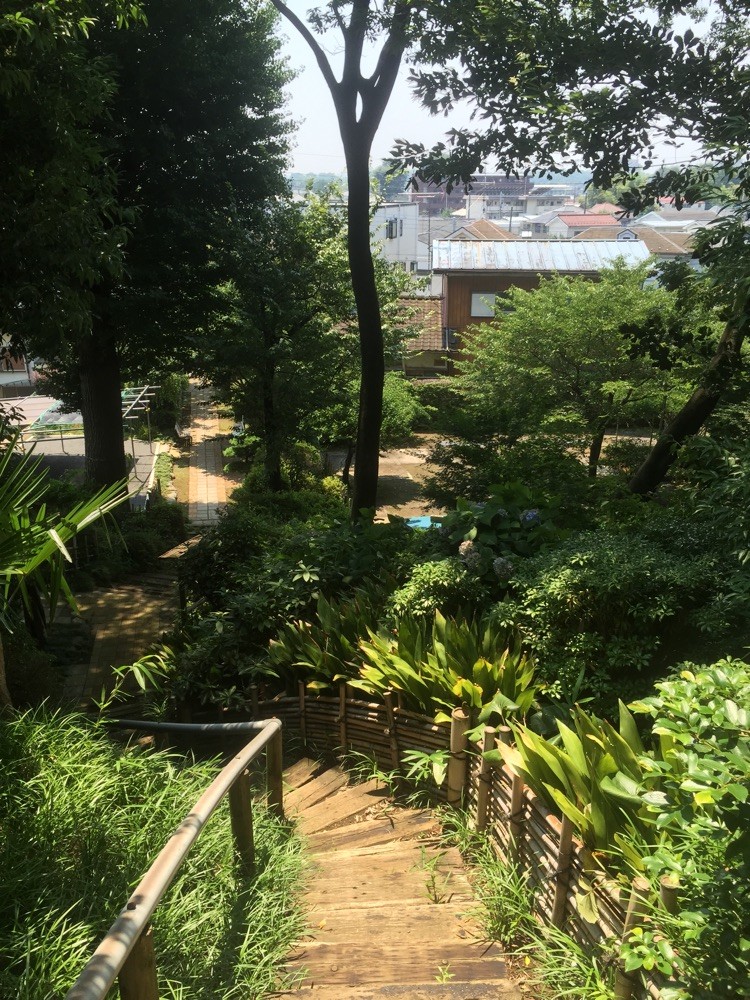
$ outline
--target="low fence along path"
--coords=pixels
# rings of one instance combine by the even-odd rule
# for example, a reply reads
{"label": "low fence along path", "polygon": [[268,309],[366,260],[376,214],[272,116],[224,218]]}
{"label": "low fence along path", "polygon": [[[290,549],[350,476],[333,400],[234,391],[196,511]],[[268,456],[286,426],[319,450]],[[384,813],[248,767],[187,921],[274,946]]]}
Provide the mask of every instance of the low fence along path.
{"label": "low fence along path", "polygon": [[285,809],[308,842],[313,867],[305,898],[309,930],[289,957],[287,971],[304,975],[300,987],[287,995],[314,1000],[377,1000],[433,1000],[520,1000],[521,995],[506,978],[504,961],[497,946],[484,940],[471,912],[475,905],[459,851],[438,845],[439,827],[431,811],[396,807],[375,780],[353,785],[339,768],[324,770],[311,760],[302,760],[286,773]]}

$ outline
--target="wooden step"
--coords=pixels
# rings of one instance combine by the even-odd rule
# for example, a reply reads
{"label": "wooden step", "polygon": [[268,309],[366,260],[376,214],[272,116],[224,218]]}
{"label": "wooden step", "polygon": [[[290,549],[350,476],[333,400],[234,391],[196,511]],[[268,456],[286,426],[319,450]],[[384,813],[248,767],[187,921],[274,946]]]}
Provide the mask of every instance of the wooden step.
{"label": "wooden step", "polygon": [[275,997],[287,997],[298,1000],[506,1000],[510,997],[519,999],[521,995],[513,984],[506,979],[485,979],[471,983],[453,982],[427,982],[419,984],[399,984],[355,986],[349,987],[303,983],[300,988],[287,993],[272,994]]}
{"label": "wooden step", "polygon": [[313,760],[309,758],[303,758],[284,771],[283,778],[285,786],[288,790],[287,795],[293,790],[301,788],[320,774],[325,770],[325,766],[318,761]]}
{"label": "wooden step", "polygon": [[332,769],[324,772],[303,785],[298,789],[292,791],[285,797],[285,811],[290,815],[306,811],[319,802],[327,798],[340,788],[344,787],[348,780],[346,775],[337,769]]}
{"label": "wooden step", "polygon": [[306,836],[336,827],[350,824],[352,820],[369,812],[377,807],[381,808],[388,803],[388,793],[379,782],[371,780],[364,783],[345,787],[339,786],[337,793],[306,808],[299,818],[300,831]]}
{"label": "wooden step", "polygon": [[501,951],[494,945],[487,946],[463,942],[414,941],[412,937],[384,945],[376,941],[352,941],[344,947],[339,942],[311,941],[299,946],[292,958],[292,965],[307,968],[310,982],[315,985],[328,985],[355,986],[437,982],[439,976],[451,974],[458,983],[486,979],[501,979],[506,973]]}
{"label": "wooden step", "polygon": [[426,810],[418,812],[395,807],[384,812],[375,819],[361,819],[353,823],[307,836],[308,846],[319,856],[326,853],[349,850],[413,839],[434,835],[438,831],[433,815]]}

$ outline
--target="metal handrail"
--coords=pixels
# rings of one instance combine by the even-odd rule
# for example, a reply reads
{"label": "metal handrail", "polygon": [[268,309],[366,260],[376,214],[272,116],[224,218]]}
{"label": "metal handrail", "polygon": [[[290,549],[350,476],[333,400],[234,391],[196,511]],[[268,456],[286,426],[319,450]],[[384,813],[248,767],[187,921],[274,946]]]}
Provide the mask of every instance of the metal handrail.
{"label": "metal handrail", "polygon": [[[191,733],[210,735],[228,735],[256,732],[256,736],[239,751],[210,784],[154,861],[67,995],[65,1000],[103,1000],[119,973],[121,993],[123,993],[123,974],[137,946],[145,947],[150,954],[140,956],[138,967],[130,970],[128,995],[147,1000],[155,995],[156,975],[151,940],[146,941],[150,918],[206,823],[226,793],[241,789],[243,793],[232,798],[232,824],[238,851],[241,857],[248,846],[252,854],[252,832],[246,830],[243,849],[243,832],[238,830],[243,820],[250,821],[249,790],[242,778],[248,765],[268,746],[268,805],[283,818],[281,720],[272,719],[262,722],[219,724],[150,723],[139,720],[117,720],[115,724],[124,728],[157,732]],[[152,967],[144,972],[143,965]]]}

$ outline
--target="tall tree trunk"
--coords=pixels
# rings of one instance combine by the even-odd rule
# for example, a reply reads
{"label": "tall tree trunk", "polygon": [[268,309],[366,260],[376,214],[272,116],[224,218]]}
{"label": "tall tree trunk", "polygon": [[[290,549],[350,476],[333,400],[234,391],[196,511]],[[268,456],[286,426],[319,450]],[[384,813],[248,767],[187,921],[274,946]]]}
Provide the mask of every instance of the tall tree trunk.
{"label": "tall tree trunk", "polygon": [[87,477],[96,488],[108,486],[126,477],[126,469],[121,402],[121,384],[119,358],[113,333],[102,326],[84,339],[79,348],[79,372],[81,391],[81,410],[83,419]]}
{"label": "tall tree trunk", "polygon": [[270,489],[275,492],[280,492],[283,488],[281,465],[280,437],[277,418],[275,396],[275,366],[271,358],[270,353],[272,346],[270,338],[264,337],[265,343],[265,357],[262,373],[262,382],[264,441],[265,452],[264,465],[267,480]]}
{"label": "tall tree trunk", "polygon": [[645,460],[630,481],[629,487],[632,492],[643,495],[653,492],[664,479],[677,456],[680,447],[686,438],[697,433],[714,410],[740,363],[740,353],[745,334],[748,307],[746,303],[739,317],[727,323],[716,351],[701,382],[696,388],[689,399],[660,436]]}
{"label": "tall tree trunk", "polygon": [[[356,518],[361,510],[374,510],[377,500],[380,431],[384,374],[383,341],[380,311],[370,244],[369,215],[369,159],[372,143],[391,95],[408,39],[413,9],[408,0],[394,0],[389,15],[371,0],[352,0],[348,24],[344,24],[343,15],[336,4],[336,17],[344,39],[344,59],[341,80],[337,80],[325,52],[307,25],[281,0],[271,0],[272,4],[293,24],[311,48],[334,102],[346,158],[349,195],[348,210],[348,247],[352,284],[358,315],[362,368],[360,390],[360,404],[351,517]],[[362,73],[363,53],[374,16],[385,36],[375,69]]]}
{"label": "tall tree trunk", "polygon": [[352,504],[352,515],[356,518],[362,509],[374,510],[377,502],[380,433],[385,366],[381,316],[370,242],[370,217],[369,148],[359,148],[353,136],[343,136],[346,151],[349,196],[348,205],[348,250],[352,284],[358,315],[361,364],[360,398]]}

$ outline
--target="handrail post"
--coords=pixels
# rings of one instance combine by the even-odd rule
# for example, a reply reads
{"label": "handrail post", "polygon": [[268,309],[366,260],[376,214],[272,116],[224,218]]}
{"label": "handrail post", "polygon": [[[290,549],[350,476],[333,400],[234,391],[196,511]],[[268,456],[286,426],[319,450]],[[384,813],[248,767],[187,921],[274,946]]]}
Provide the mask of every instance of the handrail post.
{"label": "handrail post", "polygon": [[119,973],[118,982],[121,1000],[159,1000],[158,991],[158,984],[152,926],[149,924],[140,935]]}
{"label": "handrail post", "polygon": [[466,784],[467,768],[467,757],[466,750],[468,741],[466,735],[469,728],[469,714],[464,708],[454,708],[451,717],[450,744],[450,757],[448,762],[447,781],[447,804],[460,809],[462,804]]}
{"label": "handrail post", "polygon": [[277,733],[269,740],[267,747],[267,772],[268,806],[279,818],[284,819],[283,796],[283,752],[282,733],[280,728]]}
{"label": "handrail post", "polygon": [[236,850],[243,872],[247,875],[252,875],[254,868],[254,842],[250,779],[249,773],[246,769],[229,789],[229,805],[232,831]]}

